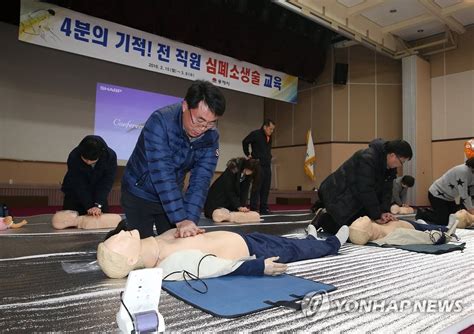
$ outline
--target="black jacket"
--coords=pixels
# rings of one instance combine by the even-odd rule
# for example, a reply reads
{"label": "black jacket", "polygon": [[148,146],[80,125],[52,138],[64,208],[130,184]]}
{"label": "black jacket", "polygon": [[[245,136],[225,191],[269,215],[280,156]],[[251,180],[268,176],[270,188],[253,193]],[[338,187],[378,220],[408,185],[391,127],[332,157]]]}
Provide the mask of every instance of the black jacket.
{"label": "black jacket", "polygon": [[93,207],[95,203],[103,204],[107,203],[107,197],[112,188],[117,168],[117,158],[116,154],[112,149],[108,147],[104,140],[98,136],[86,136],[83,141],[87,138],[93,137],[103,142],[105,148],[105,152],[96,163],[95,167],[89,166],[82,160],[78,147],[72,150],[68,157],[67,163],[68,169],[63,181],[62,190],[65,195],[73,197],[81,203],[83,207],[87,209]]}
{"label": "black jacket", "polygon": [[235,211],[240,207],[245,206],[248,198],[248,194],[251,182],[252,182],[252,176],[245,176],[242,182],[240,182],[243,169],[243,163],[244,159],[235,159],[238,167],[234,169],[231,166],[227,167],[223,174],[219,176],[210,188],[208,194],[204,209],[206,217],[211,218],[214,210],[218,208],[226,208],[231,211]]}
{"label": "black jacket", "polygon": [[250,144],[252,150],[251,154],[253,159],[259,159],[262,166],[270,166],[272,157],[271,153],[272,141],[272,136],[270,136],[270,140],[267,142],[266,135],[262,127],[261,129],[255,130],[245,137],[242,142],[243,150],[246,157],[250,156],[249,147]]}
{"label": "black jacket", "polygon": [[338,224],[350,225],[357,215],[366,215],[373,219],[379,219],[382,213],[389,212],[392,193],[393,180],[396,176],[397,168],[387,169],[386,158],[387,154],[384,147],[385,141],[378,139],[371,142],[368,148],[358,151],[323,181],[319,189],[318,193],[327,211]]}

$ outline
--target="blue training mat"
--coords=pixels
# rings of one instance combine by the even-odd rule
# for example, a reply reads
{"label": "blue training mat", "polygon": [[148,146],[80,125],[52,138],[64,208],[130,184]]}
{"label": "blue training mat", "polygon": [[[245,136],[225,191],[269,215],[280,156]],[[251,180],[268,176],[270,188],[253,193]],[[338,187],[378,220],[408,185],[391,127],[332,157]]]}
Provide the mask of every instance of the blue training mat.
{"label": "blue training mat", "polygon": [[[286,274],[278,276],[226,276],[201,280],[185,281],[163,281],[162,288],[169,293],[179,299],[214,316],[229,318],[234,318],[277,306],[282,306],[301,299],[308,293],[317,291],[322,292],[329,292],[335,290],[335,286],[321,283]],[[207,286],[206,293],[196,292],[191,286],[202,292],[206,291],[203,281]]]}

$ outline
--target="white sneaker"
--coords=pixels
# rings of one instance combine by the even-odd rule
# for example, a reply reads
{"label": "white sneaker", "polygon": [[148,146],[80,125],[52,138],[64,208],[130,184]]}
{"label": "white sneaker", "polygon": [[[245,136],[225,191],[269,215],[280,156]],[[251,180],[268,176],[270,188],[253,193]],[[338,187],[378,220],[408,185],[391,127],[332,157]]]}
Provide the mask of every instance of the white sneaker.
{"label": "white sneaker", "polygon": [[349,228],[347,225],[343,225],[338,231],[335,236],[337,237],[340,242],[341,246],[345,244],[349,237]]}
{"label": "white sneaker", "polygon": [[450,214],[449,218],[449,222],[447,226],[448,230],[446,233],[449,236],[453,236],[456,230],[458,223],[459,225],[459,220],[457,219],[455,214]]}
{"label": "white sneaker", "polygon": [[421,219],[417,219],[415,222],[419,224],[423,224],[427,225],[428,224],[425,220]]}
{"label": "white sneaker", "polygon": [[312,236],[316,239],[318,239],[317,235],[317,231],[315,226],[311,224],[309,224],[306,229],[306,231],[307,235],[311,235]]}

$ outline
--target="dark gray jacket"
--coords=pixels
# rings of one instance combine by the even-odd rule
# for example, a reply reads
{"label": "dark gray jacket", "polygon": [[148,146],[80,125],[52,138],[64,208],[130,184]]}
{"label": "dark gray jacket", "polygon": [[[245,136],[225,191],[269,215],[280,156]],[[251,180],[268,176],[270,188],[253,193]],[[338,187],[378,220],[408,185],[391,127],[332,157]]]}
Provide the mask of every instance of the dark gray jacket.
{"label": "dark gray jacket", "polygon": [[81,203],[82,206],[87,209],[93,207],[96,202],[103,205],[107,203],[107,198],[112,188],[117,168],[117,157],[115,151],[108,147],[105,141],[100,136],[89,135],[84,138],[81,143],[90,138],[94,138],[102,142],[104,146],[104,154],[97,162],[94,167],[87,165],[81,158],[79,146],[72,150],[68,157],[67,164],[68,169],[63,181],[62,188],[63,193],[74,198]]}
{"label": "dark gray jacket", "polygon": [[378,139],[371,142],[368,148],[357,151],[352,157],[347,160],[333,173],[328,176],[322,183],[318,192],[319,196],[327,211],[338,224],[350,225],[358,215],[366,215],[373,219],[379,219],[382,213],[389,212],[389,208],[391,200],[393,180],[396,176],[396,168],[391,169],[387,169],[385,145],[385,141]]}
{"label": "dark gray jacket", "polygon": [[403,177],[403,176],[396,178],[393,182],[392,199],[392,203],[396,204],[400,206],[407,203],[407,195],[408,189],[402,186],[402,182],[401,181]]}

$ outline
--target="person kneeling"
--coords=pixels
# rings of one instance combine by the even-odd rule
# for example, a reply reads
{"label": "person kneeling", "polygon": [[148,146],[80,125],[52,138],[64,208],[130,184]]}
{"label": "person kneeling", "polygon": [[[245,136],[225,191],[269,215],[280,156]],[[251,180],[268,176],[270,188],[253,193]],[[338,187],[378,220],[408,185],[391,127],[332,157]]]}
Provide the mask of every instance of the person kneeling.
{"label": "person kneeling", "polygon": [[335,255],[347,239],[349,234],[348,227],[344,225],[335,236],[331,236],[324,240],[317,239],[316,231],[313,227],[305,239],[291,239],[257,232],[248,234],[241,234],[228,231],[213,231],[183,239],[175,238],[175,230],[170,230],[158,236],[141,239],[137,230],[127,231],[121,231],[99,244],[97,252],[98,263],[106,275],[111,278],[122,278],[127,276],[129,272],[136,269],[158,267],[163,268],[165,280],[169,274],[185,271],[200,278],[218,277],[229,274],[234,275],[279,275],[285,272],[288,267],[285,263],[318,258],[328,255]]}

